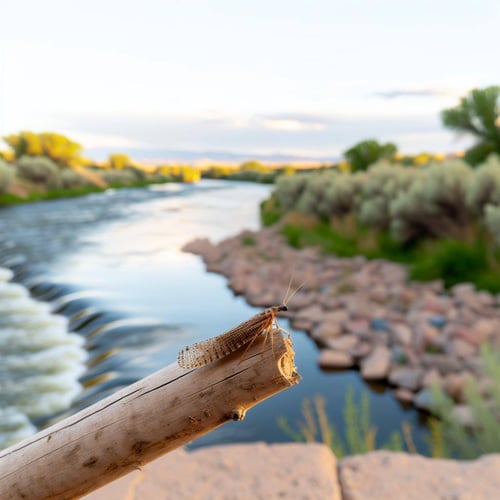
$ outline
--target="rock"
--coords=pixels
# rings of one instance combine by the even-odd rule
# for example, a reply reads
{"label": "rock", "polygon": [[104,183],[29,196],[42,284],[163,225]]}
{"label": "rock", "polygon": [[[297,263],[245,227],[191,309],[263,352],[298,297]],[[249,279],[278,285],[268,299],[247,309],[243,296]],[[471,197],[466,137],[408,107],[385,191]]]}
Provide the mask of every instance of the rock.
{"label": "rock", "polygon": [[386,378],[390,365],[390,352],[385,346],[376,346],[371,354],[364,359],[361,363],[361,375],[367,380],[374,380]]}
{"label": "rock", "polygon": [[391,325],[390,330],[393,340],[398,343],[405,345],[410,345],[412,338],[412,332],[410,328],[405,324],[401,323]]}
{"label": "rock", "polygon": [[366,454],[348,457],[340,461],[339,476],[344,500],[391,499],[419,500],[426,499],[453,499],[457,500],[498,498],[500,487],[500,455],[487,455],[473,461],[461,461],[427,458],[420,455],[382,451],[377,451]]}
{"label": "rock", "polygon": [[381,284],[379,284],[373,287],[369,287],[368,291],[368,295],[370,299],[371,300],[378,303],[386,303],[388,299],[389,295],[388,292],[387,287]]}
{"label": "rock", "polygon": [[422,410],[428,411],[432,411],[434,404],[434,399],[431,390],[428,388],[424,388],[419,391],[415,396],[413,402],[416,407]]}
{"label": "rock", "polygon": [[296,319],[305,319],[314,322],[314,323],[319,322],[323,319],[323,310],[321,306],[315,304],[299,310],[296,314]]}
{"label": "rock", "polygon": [[353,335],[344,335],[334,338],[328,339],[326,343],[330,349],[342,351],[349,351],[353,349],[358,343],[358,338]]}
{"label": "rock", "polygon": [[463,359],[473,356],[477,352],[477,348],[473,346],[469,343],[461,339],[454,339],[445,343],[445,352],[453,356]]}
{"label": "rock", "polygon": [[421,380],[421,384],[423,388],[429,388],[436,385],[441,387],[443,384],[443,378],[440,374],[438,370],[434,368],[431,368],[424,373]]}
{"label": "rock", "polygon": [[411,391],[406,389],[400,388],[393,391],[394,397],[399,401],[407,404],[412,402],[414,398],[414,393]]}
{"label": "rock", "polygon": [[355,335],[362,337],[368,335],[370,330],[369,323],[366,319],[359,319],[357,320],[353,320],[347,321],[344,325],[346,331]]}
{"label": "rock", "polygon": [[432,354],[424,353],[420,358],[421,364],[426,367],[434,367],[443,375],[460,370],[462,364],[455,358],[450,357],[444,354]]}
{"label": "rock", "polygon": [[[292,318],[290,321],[292,328],[296,329],[297,330],[302,330],[308,332],[312,332],[316,331],[313,328],[314,323],[311,321],[307,319],[303,318]],[[313,338],[315,338],[313,334]]]}
{"label": "rock", "polygon": [[490,319],[480,319],[474,323],[471,328],[472,331],[477,344],[479,344],[489,339],[493,336],[494,332],[500,332],[500,324],[497,318],[497,321]]}
{"label": "rock", "polygon": [[360,341],[355,347],[350,350],[351,355],[357,359],[360,359],[365,357],[369,355],[373,348],[372,344],[366,341]]}
{"label": "rock", "polygon": [[446,325],[447,321],[448,321],[446,317],[441,315],[434,315],[429,318],[428,321],[430,325],[436,328],[441,328]]}
{"label": "rock", "polygon": [[420,381],[422,377],[422,371],[419,369],[403,367],[396,367],[391,370],[389,377],[389,382],[392,384],[411,391],[416,391],[420,386]]}
{"label": "rock", "polygon": [[444,390],[456,401],[463,401],[464,390],[467,380],[471,375],[465,372],[459,372],[457,373],[450,373],[445,376],[443,386]]}
{"label": "rock", "polygon": [[388,331],[389,327],[388,322],[383,318],[372,318],[370,324],[371,324],[371,328],[376,331]]}
{"label": "rock", "polygon": [[182,449],[175,450],[129,474],[84,497],[85,500],[146,499],[228,499],[241,500],[253,498],[328,498],[334,500],[340,500],[340,488],[338,483],[336,458],[325,445],[317,443],[303,444],[296,443],[276,444],[253,443],[203,447],[189,452]]}
{"label": "rock", "polygon": [[342,331],[340,323],[322,322],[312,330],[311,335],[313,339],[321,341],[325,343],[330,339],[337,336],[341,335]]}
{"label": "rock", "polygon": [[335,310],[326,312],[323,316],[323,321],[327,323],[335,323],[341,325],[346,321],[348,320],[348,312],[344,309],[339,309]]}
{"label": "rock", "polygon": [[321,368],[348,368],[353,366],[354,362],[352,357],[349,353],[335,350],[331,349],[322,349],[318,358],[318,363]]}

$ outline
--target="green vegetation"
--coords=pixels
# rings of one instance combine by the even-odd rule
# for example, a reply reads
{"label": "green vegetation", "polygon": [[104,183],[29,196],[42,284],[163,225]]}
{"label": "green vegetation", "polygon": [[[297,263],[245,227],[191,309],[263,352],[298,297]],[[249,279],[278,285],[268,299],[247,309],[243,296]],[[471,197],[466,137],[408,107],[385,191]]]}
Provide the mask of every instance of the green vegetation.
{"label": "green vegetation", "polygon": [[373,139],[369,139],[360,142],[350,148],[343,153],[344,157],[349,163],[353,172],[365,170],[371,165],[383,159],[391,159],[397,154],[397,148],[395,144],[391,143],[382,144]]}
{"label": "green vegetation", "polygon": [[[298,442],[311,442],[318,441],[322,442],[331,448],[338,459],[347,455],[367,453],[376,449],[386,449],[396,451],[404,449],[403,440],[400,432],[394,431],[387,442],[382,444],[377,443],[377,429],[371,424],[369,401],[367,392],[362,394],[360,405],[356,404],[352,387],[346,391],[343,415],[345,432],[341,435],[328,420],[325,401],[321,396],[315,396],[313,400],[305,399],[302,403],[302,413],[304,420],[297,423],[298,430],[294,430],[285,417],[278,417],[278,425],[289,437]],[[416,451],[411,439],[406,441],[407,449],[412,452]],[[408,437],[405,430],[403,436]]]}
{"label": "green vegetation", "polygon": [[432,422],[432,442],[436,444],[433,449],[433,456],[454,456],[467,459],[473,459],[483,454],[500,452],[500,352],[493,349],[486,345],[481,345],[481,360],[488,382],[487,384],[481,383],[471,377],[468,381],[465,388],[465,403],[470,410],[470,423],[459,419],[453,401],[439,388],[433,387],[433,398],[435,402],[434,411],[440,419]]}
{"label": "green vegetation", "polygon": [[441,117],[444,125],[460,133],[465,133],[473,136],[476,140],[476,144],[466,152],[465,158],[468,163],[475,165],[482,163],[492,153],[500,154],[500,86],[492,86],[482,89],[472,89],[468,95],[462,98],[457,106],[443,111]]}
{"label": "green vegetation", "polygon": [[[500,453],[500,352],[485,344],[481,348],[481,360],[486,377],[481,383],[472,377],[468,379],[465,390],[465,404],[471,411],[461,418],[454,403],[440,387],[432,388],[434,417],[429,418],[431,434],[428,444],[427,453],[434,457],[473,459],[486,453]],[[403,423],[401,431],[394,431],[386,443],[377,443],[377,429],[371,422],[368,394],[364,392],[358,404],[354,399],[353,388],[346,390],[343,414],[344,420],[344,432],[340,434],[328,420],[324,398],[317,396],[311,400],[305,399],[302,403],[303,421],[296,424],[295,430],[285,417],[278,418],[278,424],[285,433],[295,441],[302,442],[320,441],[329,446],[338,458],[348,455],[365,453],[378,449],[405,450],[411,453],[418,452],[413,442],[411,428],[408,423]],[[427,351],[438,354],[437,350]]]}
{"label": "green vegetation", "polygon": [[312,245],[319,246],[325,252],[341,256],[365,255],[369,258],[384,258],[409,264],[412,279],[423,280],[442,279],[447,286],[466,281],[475,283],[478,287],[496,292],[500,290],[500,158],[492,155],[486,162],[474,169],[462,161],[454,160],[431,164],[417,169],[383,162],[372,165],[366,172],[344,173],[332,170],[318,173],[279,177],[272,197],[261,205],[262,221],[266,226],[281,219],[282,230],[290,245],[300,247]]}

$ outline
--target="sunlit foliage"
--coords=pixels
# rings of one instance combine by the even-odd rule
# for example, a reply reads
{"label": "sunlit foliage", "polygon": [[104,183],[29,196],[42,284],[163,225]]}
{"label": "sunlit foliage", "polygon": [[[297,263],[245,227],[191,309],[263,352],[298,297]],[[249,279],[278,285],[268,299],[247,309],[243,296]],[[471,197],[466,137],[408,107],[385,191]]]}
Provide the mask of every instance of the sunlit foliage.
{"label": "sunlit foliage", "polygon": [[47,157],[60,166],[71,166],[78,163],[82,147],[81,145],[71,140],[63,135],[49,132],[39,133],[35,133],[27,131],[23,131],[18,134],[14,134],[4,137],[4,140],[12,149],[16,158],[18,159],[24,156],[32,156],[36,157],[43,156]]}

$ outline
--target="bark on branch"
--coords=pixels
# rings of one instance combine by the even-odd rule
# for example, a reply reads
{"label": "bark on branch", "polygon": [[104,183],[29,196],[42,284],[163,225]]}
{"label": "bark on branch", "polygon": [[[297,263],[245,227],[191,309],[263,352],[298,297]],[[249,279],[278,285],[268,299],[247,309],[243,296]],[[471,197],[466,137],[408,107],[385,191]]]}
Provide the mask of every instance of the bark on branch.
{"label": "bark on branch", "polygon": [[175,364],[169,366],[78,413],[1,452],[0,457],[0,499],[66,499],[81,496],[212,430],[230,420],[242,420],[249,408],[299,381],[300,377],[294,366],[294,354],[291,343],[280,331],[273,331],[273,342],[263,343],[263,338],[258,338],[243,357],[241,350],[207,366],[192,370],[184,370]]}

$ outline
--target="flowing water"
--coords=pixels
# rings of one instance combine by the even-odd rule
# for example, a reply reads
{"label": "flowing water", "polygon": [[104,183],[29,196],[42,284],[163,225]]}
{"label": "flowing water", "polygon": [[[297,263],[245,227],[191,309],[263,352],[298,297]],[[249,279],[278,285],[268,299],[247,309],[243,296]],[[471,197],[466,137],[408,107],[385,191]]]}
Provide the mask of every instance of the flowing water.
{"label": "flowing water", "polygon": [[[5,446],[66,415],[72,413],[174,361],[179,350],[187,344],[222,332],[258,312],[228,290],[224,277],[206,273],[199,257],[181,252],[182,245],[198,236],[218,241],[245,228],[258,229],[258,204],[269,195],[270,186],[220,181],[203,181],[196,185],[168,184],[142,189],[124,189],[72,199],[50,201],[0,209],[0,264],[14,271],[14,282],[10,281],[10,270],[0,270],[0,447]],[[300,384],[279,394],[250,411],[244,421],[227,424],[194,442],[190,446],[260,440],[274,442],[290,440],[276,423],[279,416],[286,416],[292,426],[301,419],[301,401],[318,393],[326,399],[328,416],[338,429],[342,429],[344,400],[347,387],[352,386],[357,401],[363,391],[369,393],[372,421],[382,442],[405,421],[411,423],[417,447],[424,452],[427,429],[416,411],[400,406],[384,386],[366,385],[356,371],[323,372],[316,365],[317,347],[303,332],[291,330],[285,321],[280,323],[292,333],[296,354],[296,363],[303,378]]]}

